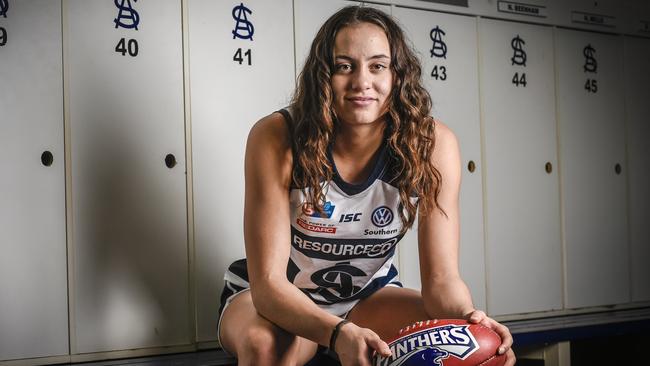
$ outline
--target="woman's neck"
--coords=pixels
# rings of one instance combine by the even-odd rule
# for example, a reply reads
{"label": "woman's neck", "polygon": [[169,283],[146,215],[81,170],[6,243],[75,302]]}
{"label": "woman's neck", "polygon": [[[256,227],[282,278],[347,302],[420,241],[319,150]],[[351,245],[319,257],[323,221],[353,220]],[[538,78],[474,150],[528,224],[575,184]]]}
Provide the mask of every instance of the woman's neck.
{"label": "woman's neck", "polygon": [[339,174],[344,181],[354,184],[365,181],[370,174],[378,151],[384,140],[384,130],[386,125],[385,121],[379,121],[369,124],[359,125],[353,126],[342,124],[337,132],[335,141],[332,148],[332,152],[337,168]]}

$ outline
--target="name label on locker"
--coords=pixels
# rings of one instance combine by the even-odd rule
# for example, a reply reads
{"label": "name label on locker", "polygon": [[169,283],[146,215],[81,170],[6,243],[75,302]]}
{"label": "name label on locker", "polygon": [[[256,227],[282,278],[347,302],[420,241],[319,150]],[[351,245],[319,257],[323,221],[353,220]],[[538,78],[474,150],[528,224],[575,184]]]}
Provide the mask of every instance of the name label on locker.
{"label": "name label on locker", "polygon": [[611,16],[590,13],[575,11],[573,11],[571,19],[573,23],[577,23],[593,25],[615,28],[615,17]]}
{"label": "name label on locker", "polygon": [[421,1],[433,3],[437,3],[442,4],[459,6],[468,7],[468,0],[419,0]]}
{"label": "name label on locker", "polygon": [[545,6],[541,6],[507,1],[498,1],[498,11],[500,12],[509,13],[527,16],[531,16],[545,18],[547,17],[547,10]]}

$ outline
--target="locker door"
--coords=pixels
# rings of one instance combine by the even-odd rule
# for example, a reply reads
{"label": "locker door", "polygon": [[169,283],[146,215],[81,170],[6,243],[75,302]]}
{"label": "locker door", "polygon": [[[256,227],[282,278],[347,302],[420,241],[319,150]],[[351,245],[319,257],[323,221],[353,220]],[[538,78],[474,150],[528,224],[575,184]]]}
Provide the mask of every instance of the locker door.
{"label": "locker door", "polygon": [[650,64],[650,40],[638,38],[625,37],[625,95],[627,142],[628,146],[627,153],[629,170],[628,174],[629,184],[629,207],[631,258],[630,268],[632,272],[632,301],[650,301],[650,234],[650,216],[647,211],[650,206],[650,194],[647,189],[650,185],[650,145],[646,142],[650,141],[650,128],[648,124],[648,117],[650,113],[650,91],[648,87],[650,79],[647,69]]}
{"label": "locker door", "polygon": [[[461,274],[471,291],[475,306],[482,309],[486,307],[483,232],[483,214],[480,151],[480,137],[478,69],[476,19],[472,17],[458,16],[396,7],[393,14],[400,23],[415,47],[422,64],[422,76],[425,86],[431,95],[433,102],[433,116],[449,126],[455,133],[460,145],[463,172],[460,196],[460,220],[461,224],[460,263]],[[421,288],[416,235],[412,235],[410,241],[406,240],[400,244],[401,279],[408,287]]]}
{"label": "locker door", "polygon": [[82,353],[188,344],[192,341],[189,305],[185,151],[184,134],[181,4],[174,0],[152,2],[71,0],[65,3],[67,50],[66,59],[72,156],[73,264],[73,332],[72,353]]}
{"label": "locker door", "polygon": [[488,283],[488,309],[495,315],[552,310],[562,308],[562,266],[559,210],[559,184],[557,172],[557,153],[553,71],[553,40],[551,28],[499,21],[482,20],[479,22],[481,93],[484,129],[487,239],[486,248]]}
{"label": "locker door", "polygon": [[63,355],[68,354],[68,320],[66,254],[63,113],[61,46],[61,2],[21,1],[0,1],[0,155],[3,159],[3,170],[0,177],[0,360]]}
{"label": "locker door", "polygon": [[622,40],[616,36],[565,30],[557,30],[555,34],[556,54],[558,120],[559,124],[563,223],[566,269],[566,307],[571,308],[615,304],[629,301],[629,266],[626,196],[625,134],[624,130]]}
{"label": "locker door", "polygon": [[191,113],[192,119],[193,188],[194,197],[198,341],[216,340],[217,318],[224,273],[231,261],[244,257],[243,221],[244,191],[244,154],[247,135],[252,125],[261,118],[287,105],[292,95],[294,83],[292,0],[272,1],[256,0],[223,2],[193,0],[188,3]]}

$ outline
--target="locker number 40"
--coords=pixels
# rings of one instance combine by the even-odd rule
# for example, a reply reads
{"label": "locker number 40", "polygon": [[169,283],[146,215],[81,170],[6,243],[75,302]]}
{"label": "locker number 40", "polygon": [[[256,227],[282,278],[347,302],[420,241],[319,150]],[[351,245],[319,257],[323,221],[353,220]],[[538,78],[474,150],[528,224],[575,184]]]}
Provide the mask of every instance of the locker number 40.
{"label": "locker number 40", "polygon": [[121,38],[115,48],[115,52],[120,53],[123,57],[127,54],[133,57],[137,57],[139,51],[138,46],[137,40],[133,39],[126,40],[125,38]]}

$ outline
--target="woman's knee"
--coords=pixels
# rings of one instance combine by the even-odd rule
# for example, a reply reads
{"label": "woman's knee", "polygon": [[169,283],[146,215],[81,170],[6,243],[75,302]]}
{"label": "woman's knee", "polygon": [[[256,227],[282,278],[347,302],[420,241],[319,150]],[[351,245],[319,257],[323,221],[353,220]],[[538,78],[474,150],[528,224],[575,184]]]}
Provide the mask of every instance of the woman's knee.
{"label": "woman's knee", "polygon": [[298,338],[274,326],[270,327],[256,326],[258,327],[252,327],[241,333],[236,353],[239,361],[239,365],[277,365],[281,364],[292,365],[296,365],[293,361],[295,358],[297,343]]}

